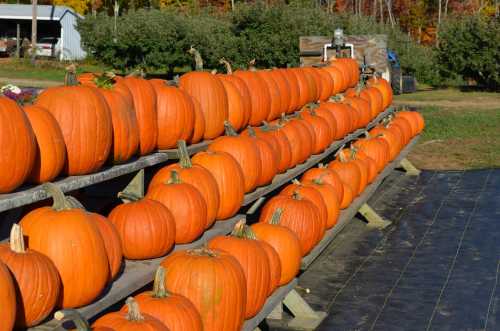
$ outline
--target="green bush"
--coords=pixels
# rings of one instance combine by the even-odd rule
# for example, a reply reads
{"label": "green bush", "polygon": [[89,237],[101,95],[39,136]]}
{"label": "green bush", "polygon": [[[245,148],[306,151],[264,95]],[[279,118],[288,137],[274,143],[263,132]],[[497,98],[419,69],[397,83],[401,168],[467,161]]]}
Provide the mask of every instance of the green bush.
{"label": "green bush", "polygon": [[466,79],[472,79],[482,86],[496,90],[500,89],[500,25],[498,20],[479,16],[470,16],[472,17],[451,19],[445,22],[440,30],[439,37],[438,59],[442,75],[446,77],[459,75]]}

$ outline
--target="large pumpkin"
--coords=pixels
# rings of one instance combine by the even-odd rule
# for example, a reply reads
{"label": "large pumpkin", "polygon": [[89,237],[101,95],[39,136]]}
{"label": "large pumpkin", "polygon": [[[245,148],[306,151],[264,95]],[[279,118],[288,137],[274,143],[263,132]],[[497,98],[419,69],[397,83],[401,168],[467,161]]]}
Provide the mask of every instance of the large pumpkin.
{"label": "large pumpkin", "polygon": [[[152,316],[160,321],[172,331],[202,331],[203,327],[201,317],[195,306],[185,297],[181,295],[170,293],[165,287],[165,270],[162,266],[158,266],[154,280],[153,290],[140,293],[134,297],[142,313]],[[126,305],[120,310],[123,312],[128,312],[128,306]]]}
{"label": "large pumpkin", "polygon": [[340,153],[338,159],[333,161],[328,164],[328,168],[335,171],[339,176],[344,184],[349,185],[351,189],[355,196],[361,193],[366,185],[366,181],[362,184],[361,177],[361,172],[359,168],[356,164],[345,157],[343,153]]}
{"label": "large pumpkin", "polygon": [[377,126],[369,131],[370,136],[377,136],[383,138],[388,143],[389,147],[389,160],[393,160],[396,157],[403,146],[399,135],[388,129],[383,126]]}
{"label": "large pumpkin", "polygon": [[218,74],[220,75],[217,75],[224,86],[227,95],[228,101],[228,120],[232,127],[237,131],[239,131],[246,126],[249,120],[250,116],[251,109],[247,107],[243,96],[240,91],[231,79],[227,79],[227,75]]}
{"label": "large pumpkin", "polygon": [[51,113],[42,107],[30,105],[32,106],[25,106],[24,110],[28,118],[36,138],[37,147],[35,161],[29,177],[30,182],[41,183],[50,181],[57,177],[62,170],[66,160],[66,149],[63,136],[59,125]]}
{"label": "large pumpkin", "polygon": [[314,110],[306,110],[301,113],[301,117],[310,124],[311,124],[315,138],[315,144],[312,153],[314,154],[318,154],[324,151],[334,140],[332,130],[331,132],[331,127],[326,120],[322,117],[317,115]]}
{"label": "large pumpkin", "polygon": [[271,96],[268,90],[265,82],[257,73],[252,71],[248,71],[238,70],[233,74],[237,77],[242,79],[246,85],[248,89],[250,94],[251,106],[251,113],[250,118],[248,124],[254,126],[260,125],[263,121],[267,119],[271,110]]}
{"label": "large pumpkin", "polygon": [[[51,260],[46,256],[34,250],[25,248],[24,239],[21,227],[15,223],[11,229],[10,244],[0,244],[0,260],[7,266],[14,278],[14,281],[18,290],[16,321],[17,328],[24,328],[36,325],[42,321],[48,316],[55,306],[57,302],[61,288],[60,280],[57,269]],[[5,308],[2,304],[2,310]]]}
{"label": "large pumpkin", "polygon": [[255,223],[251,227],[257,238],[267,243],[272,246],[278,255],[281,263],[281,273],[279,281],[280,286],[289,283],[296,276],[299,271],[302,257],[301,245],[298,236],[293,231],[286,227],[279,224],[281,215],[277,214],[268,222]]}
{"label": "large pumpkin", "polygon": [[[28,240],[29,248],[47,255],[54,263],[60,275],[63,287],[60,293],[59,306],[66,308],[76,308],[90,303],[101,293],[107,283],[109,276],[109,266],[104,241],[95,222],[87,212],[79,208],[74,208],[55,184],[45,183],[43,188],[55,201],[51,207],[42,207],[32,211],[22,218],[20,223]],[[92,268],[87,267],[92,264]]]}
{"label": "large pumpkin", "polygon": [[335,116],[331,111],[329,108],[324,106],[324,103],[321,103],[318,107],[315,108],[311,108],[311,111],[315,113],[318,116],[324,119],[329,127],[331,132],[331,137],[333,143],[333,140],[338,139],[337,134],[337,120]]}
{"label": "large pumpkin", "polygon": [[277,85],[278,87],[280,98],[280,109],[279,114],[288,112],[290,108],[291,102],[291,87],[289,82],[286,76],[282,70],[274,69],[269,72],[271,76]]}
{"label": "large pumpkin", "polygon": [[353,127],[353,120],[351,115],[350,110],[347,105],[341,103],[333,102],[324,102],[326,103],[321,103],[321,107],[324,107],[329,110],[334,117],[337,125],[337,130],[334,138],[338,140],[343,139],[346,135],[352,131]]}
{"label": "large pumpkin", "polygon": [[119,205],[114,208],[108,216],[109,220],[113,223],[120,236],[124,256],[128,259],[139,260],[155,258],[162,256],[168,253],[174,244],[175,238],[175,223],[174,218],[170,210],[161,203],[150,199],[136,197],[122,193],[120,196],[131,202]]}
{"label": "large pumpkin", "polygon": [[376,162],[378,172],[381,172],[389,160],[390,150],[387,141],[379,137],[368,137],[363,139],[357,140],[353,145],[363,151]]}
{"label": "large pumpkin", "polygon": [[198,190],[205,200],[207,208],[207,218],[205,228],[210,228],[215,221],[220,202],[219,192],[216,180],[210,172],[202,166],[198,165],[192,163],[186,148],[186,145],[184,141],[179,141],[178,145],[179,157],[179,163],[174,163],[163,168],[156,173],[149,184],[149,189],[157,185],[163,184],[170,179],[171,171],[173,170],[177,171],[178,175],[182,182],[193,185]]}
{"label": "large pumpkin", "polygon": [[363,151],[357,148],[353,145],[351,145],[352,155],[351,153],[351,158],[354,160],[359,160],[365,163],[367,167],[368,171],[368,183],[371,183],[376,177],[378,173],[377,165],[376,162]]}
{"label": "large pumpkin", "polygon": [[246,297],[246,283],[244,271],[236,259],[232,256],[222,251],[201,248],[192,250],[175,252],[162,261],[161,265],[167,269],[165,282],[166,288],[174,293],[184,296],[192,302],[202,317],[204,331],[240,331],[244,321]]}
{"label": "large pumpkin", "polygon": [[257,136],[256,130],[252,127],[248,127],[248,129],[243,132],[242,135],[247,135],[252,138],[259,152],[261,167],[261,172],[259,177],[257,180],[257,186],[261,186],[269,184],[273,179],[278,172],[279,156],[279,152],[273,148],[273,146],[265,138]]}
{"label": "large pumpkin", "polygon": [[283,75],[286,79],[287,80],[290,87],[290,102],[289,106],[288,111],[286,111],[287,114],[292,113],[296,110],[300,109],[301,105],[300,104],[300,89],[297,78],[296,77],[292,70],[286,69],[278,69]]}
{"label": "large pumpkin", "polygon": [[169,331],[171,330],[158,319],[150,315],[142,313],[137,302],[132,298],[127,298],[126,304],[128,307],[127,312],[122,311],[109,313],[97,319],[93,326],[94,329],[103,327],[111,329],[115,331]]}
{"label": "large pumpkin", "polygon": [[275,149],[279,154],[278,172],[281,173],[285,171],[292,166],[292,148],[289,140],[284,132],[280,130],[280,126],[273,126],[266,123],[263,127],[256,129],[257,136],[260,136],[267,140]]}
{"label": "large pumpkin", "polygon": [[206,202],[200,192],[192,185],[181,181],[176,170],[172,170],[170,179],[162,184],[152,187],[147,193],[146,198],[158,201],[167,207],[171,212],[174,218],[176,230],[175,231],[175,244],[181,244],[190,243],[197,239],[203,232],[206,226],[207,214]]}
{"label": "large pumpkin", "polygon": [[0,330],[4,330],[9,331],[13,329],[16,318],[16,293],[13,280],[11,276],[10,271],[4,263],[0,261],[0,307],[3,307],[0,311]]}
{"label": "large pumpkin", "polygon": [[197,153],[192,159],[193,164],[197,164],[207,169],[213,176],[217,184],[220,204],[217,213],[217,218],[221,220],[226,219],[236,214],[236,213],[240,208],[244,199],[244,185],[243,172],[239,164],[230,154],[223,152],[218,152],[209,151]]}
{"label": "large pumpkin", "polygon": [[139,129],[139,150],[141,155],[147,155],[156,149],[158,136],[157,110],[156,103],[157,103],[155,90],[150,82],[144,79],[130,76],[120,80],[122,82],[129,88],[133,98],[134,107]]}
{"label": "large pumpkin", "polygon": [[86,86],[63,86],[50,88],[42,92],[36,101],[36,105],[41,106],[50,111],[57,121],[62,132],[66,147],[67,155],[65,171],[68,175],[82,175],[97,171],[107,159],[111,149],[112,139],[112,122],[111,113],[105,99],[99,92],[97,88]]}
{"label": "large pumpkin", "polygon": [[329,74],[333,81],[333,86],[331,94],[332,96],[342,92],[345,90],[346,86],[346,81],[344,77],[344,73],[338,68],[334,66],[327,66],[320,69],[324,71],[325,71]]}
{"label": "large pumpkin", "polygon": [[7,193],[13,190],[19,186],[27,179],[30,174],[35,161],[36,149],[36,144],[35,137],[27,116],[15,102],[5,97],[0,96],[0,147],[2,151],[0,158],[0,168],[5,170],[0,172],[0,193]]}
{"label": "large pumpkin", "polygon": [[235,131],[231,127],[229,123],[226,123],[226,136],[220,137],[216,139],[209,145],[208,150],[211,151],[225,152],[231,155],[238,163],[243,171],[244,179],[244,187],[246,193],[254,190],[261,175],[261,161],[259,151],[253,139],[249,137],[241,135],[237,135]]}
{"label": "large pumpkin", "polygon": [[312,168],[307,171],[302,175],[301,180],[302,182],[307,181],[319,180],[322,183],[330,184],[337,192],[337,198],[339,202],[342,201],[344,195],[342,182],[340,178],[337,173],[327,168],[320,164],[319,168]]}
{"label": "large pumpkin", "polygon": [[261,70],[256,73],[261,77],[264,82],[266,87],[269,92],[270,96],[270,111],[266,119],[268,121],[274,120],[280,116],[282,112],[281,103],[281,97],[279,87],[275,80],[274,80],[273,76],[270,71]]}
{"label": "large pumpkin", "polygon": [[290,150],[290,160],[288,166],[288,168],[292,167],[300,163],[300,161],[307,152],[306,146],[301,141],[302,137],[300,133],[295,126],[291,125],[287,125],[288,123],[285,119],[281,119],[283,120],[273,122],[272,127],[277,133],[284,137],[283,141],[287,142]]}
{"label": "large pumpkin", "polygon": [[320,86],[320,91],[319,100],[324,101],[328,100],[334,93],[333,94],[334,86],[334,82],[332,76],[326,71],[321,68],[313,68],[319,76],[321,81]]}
{"label": "large pumpkin", "polygon": [[259,242],[249,234],[245,227],[245,221],[243,220],[238,222],[232,232],[230,236],[218,236],[209,241],[208,247],[212,249],[224,251],[232,256],[238,261],[242,268],[246,279],[246,302],[245,319],[255,316],[261,309],[267,298],[270,286],[270,263],[266,252]]}
{"label": "large pumpkin", "polygon": [[151,82],[155,90],[157,98],[157,110],[158,132],[157,146],[159,150],[174,148],[179,140],[186,140],[192,137],[195,120],[195,114],[194,105],[191,98],[188,94],[174,86],[168,86],[165,81],[154,79]]}
{"label": "large pumpkin", "polygon": [[224,132],[224,122],[228,117],[228,98],[223,84],[217,76],[208,72],[195,71],[182,75],[179,81],[179,87],[199,102],[205,119],[205,126],[204,139],[210,139],[216,138]]}
{"label": "large pumpkin", "polygon": [[314,179],[316,180],[301,182],[301,185],[314,188],[319,192],[323,199],[327,209],[327,217],[326,228],[328,229],[334,226],[337,222],[340,212],[340,202],[337,195],[337,192],[334,187],[329,184],[324,183],[320,180]]}
{"label": "large pumpkin", "polygon": [[279,195],[272,198],[264,205],[259,218],[259,222],[264,222],[268,223],[272,218],[275,213],[280,214],[280,224],[292,230],[300,239],[302,256],[307,255],[318,241],[322,238],[325,231],[318,208],[310,201],[303,199],[299,194],[295,193],[292,197]]}
{"label": "large pumpkin", "polygon": [[380,78],[375,76],[368,80],[368,86],[376,88],[381,92],[383,100],[383,109],[386,109],[392,103],[393,93],[391,85],[384,78]]}

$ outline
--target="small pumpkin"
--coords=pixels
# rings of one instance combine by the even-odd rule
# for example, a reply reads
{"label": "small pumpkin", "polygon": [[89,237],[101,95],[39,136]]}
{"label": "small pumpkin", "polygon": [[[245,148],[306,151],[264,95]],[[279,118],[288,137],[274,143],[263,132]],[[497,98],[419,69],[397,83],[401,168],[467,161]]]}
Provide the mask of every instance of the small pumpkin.
{"label": "small pumpkin", "polygon": [[342,182],[340,178],[337,173],[326,167],[321,163],[318,168],[312,168],[308,170],[302,175],[301,180],[303,182],[318,180],[322,183],[328,184],[332,186],[336,191],[338,201],[342,201],[344,195]]}
{"label": "small pumpkin", "polygon": [[312,188],[318,191],[322,197],[326,206],[327,210],[327,215],[326,228],[328,229],[334,226],[337,222],[339,216],[340,210],[340,202],[337,196],[337,191],[329,184],[327,184],[320,180],[316,179],[309,181],[301,182],[301,185]]}
{"label": "small pumpkin", "polygon": [[247,130],[242,133],[242,135],[247,135],[252,138],[259,152],[260,159],[261,165],[261,172],[259,177],[257,180],[257,186],[261,186],[269,184],[273,179],[278,172],[279,155],[277,151],[273,149],[272,145],[264,138],[258,137],[255,129],[248,127]]}
{"label": "small pumpkin", "polygon": [[279,114],[289,112],[291,101],[291,87],[289,82],[286,76],[282,70],[274,69],[269,72],[278,87],[280,98],[280,109]]}
{"label": "small pumpkin", "polygon": [[301,115],[304,120],[311,124],[313,128],[313,132],[315,136],[315,144],[313,148],[313,154],[318,154],[324,151],[334,140],[330,125],[328,123],[323,117],[317,115],[315,111],[309,108],[302,112]]}
{"label": "small pumpkin", "polygon": [[290,88],[290,101],[288,111],[285,112],[288,114],[293,113],[294,111],[299,109],[301,108],[300,101],[300,90],[299,86],[298,81],[294,73],[289,69],[278,69],[283,75],[286,79]]}
{"label": "small pumpkin", "polygon": [[358,166],[353,162],[346,158],[344,153],[340,152],[338,155],[338,159],[333,161],[328,164],[328,168],[335,171],[337,173],[344,184],[349,185],[351,189],[355,196],[361,193],[366,185],[366,181],[363,183],[361,180],[361,172]]}
{"label": "small pumpkin", "polygon": [[336,102],[327,102],[319,104],[329,110],[334,117],[336,122],[337,128],[336,134],[334,138],[338,140],[343,139],[346,135],[352,131],[353,127],[353,122],[352,115],[348,106],[344,104]]}
{"label": "small pumpkin", "polygon": [[292,166],[292,148],[289,140],[284,132],[280,130],[280,126],[274,126],[264,122],[264,126],[256,130],[256,134],[263,137],[273,146],[274,146],[279,155],[278,172],[281,173],[285,171]]}

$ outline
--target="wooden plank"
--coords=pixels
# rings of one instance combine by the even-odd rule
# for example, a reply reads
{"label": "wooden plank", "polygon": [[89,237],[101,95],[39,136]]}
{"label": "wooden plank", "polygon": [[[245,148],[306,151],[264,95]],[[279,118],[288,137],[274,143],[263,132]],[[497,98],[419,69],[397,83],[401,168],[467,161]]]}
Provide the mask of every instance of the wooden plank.
{"label": "wooden plank", "polygon": [[[54,182],[64,192],[75,190],[99,183],[124,175],[129,174],[148,167],[163,163],[170,159],[171,160],[178,159],[176,148],[163,152],[156,152],[152,154],[135,159],[123,164],[105,167],[96,173],[79,176],[73,176],[59,179]],[[4,194],[0,194],[0,212],[30,204],[31,203],[43,200],[47,198],[45,191],[42,190],[40,185],[34,186],[28,186],[24,185],[13,193]],[[207,148],[209,142],[204,142],[188,146],[188,152],[191,155]]]}
{"label": "wooden plank", "polygon": [[[85,319],[91,319],[112,305],[122,300],[134,292],[140,289],[153,281],[154,274],[160,263],[165,257],[148,260],[139,260],[135,261],[129,260],[125,260],[125,266],[122,273],[105,291],[101,298],[93,303],[84,307],[77,309]],[[214,237],[220,235],[225,235],[230,233],[237,221],[245,218],[245,215],[237,215],[229,219],[218,221],[196,241],[190,244],[176,245],[172,251],[185,250],[200,247]],[[30,329],[35,331],[48,330],[56,330],[62,323],[54,319],[46,323]]]}
{"label": "wooden plank", "polygon": [[345,226],[356,214],[362,205],[367,202],[369,198],[373,195],[378,187],[382,182],[395,168],[399,166],[400,161],[406,157],[417,142],[420,136],[416,136],[410,142],[400,153],[397,158],[387,165],[385,169],[381,172],[373,182],[365,188],[364,192],[354,200],[348,208],[341,211],[337,224],[326,232],[323,238],[313,249],[308,255],[302,258],[301,270],[306,270],[313,261],[314,261],[342,230]]}
{"label": "wooden plank", "polygon": [[[192,145],[188,145],[187,147],[189,155],[192,155],[198,153],[198,152],[206,150],[208,146],[211,142],[210,140],[206,140],[208,141],[203,141]],[[168,157],[169,160],[179,160],[178,149],[168,149],[166,150],[160,150],[157,152],[165,153]]]}
{"label": "wooden plank", "polygon": [[257,315],[250,319],[246,320],[241,330],[244,331],[253,331],[273,310],[277,305],[281,303],[284,299],[295,287],[298,283],[297,277],[287,284],[280,287],[276,289],[274,293],[267,299],[263,307]]}
{"label": "wooden plank", "polygon": [[363,129],[359,129],[352,133],[347,135],[344,139],[333,142],[322,154],[313,155],[307,160],[305,162],[294,167],[281,174],[277,175],[269,185],[258,188],[252,192],[246,194],[244,199],[243,206],[247,206],[267,194],[282,186],[293,179],[299,176],[306,171],[319,163],[341,147],[343,145],[351,141],[360,137],[365,131],[370,129],[377,125],[380,121],[389,115],[394,111],[391,107],[380,114]]}

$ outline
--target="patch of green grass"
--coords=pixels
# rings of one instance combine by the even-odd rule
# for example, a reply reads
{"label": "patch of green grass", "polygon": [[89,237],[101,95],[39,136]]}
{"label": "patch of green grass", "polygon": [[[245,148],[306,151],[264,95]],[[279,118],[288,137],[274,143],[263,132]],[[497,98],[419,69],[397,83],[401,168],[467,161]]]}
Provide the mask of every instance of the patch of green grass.
{"label": "patch of green grass", "polygon": [[429,90],[414,92],[416,93],[404,94],[395,96],[394,100],[399,102],[406,101],[418,101],[422,102],[429,101],[440,101],[461,102],[470,102],[476,99],[490,99],[495,100],[500,103],[500,93],[489,92],[475,91],[469,91],[465,92],[458,89],[449,88],[447,89]]}

